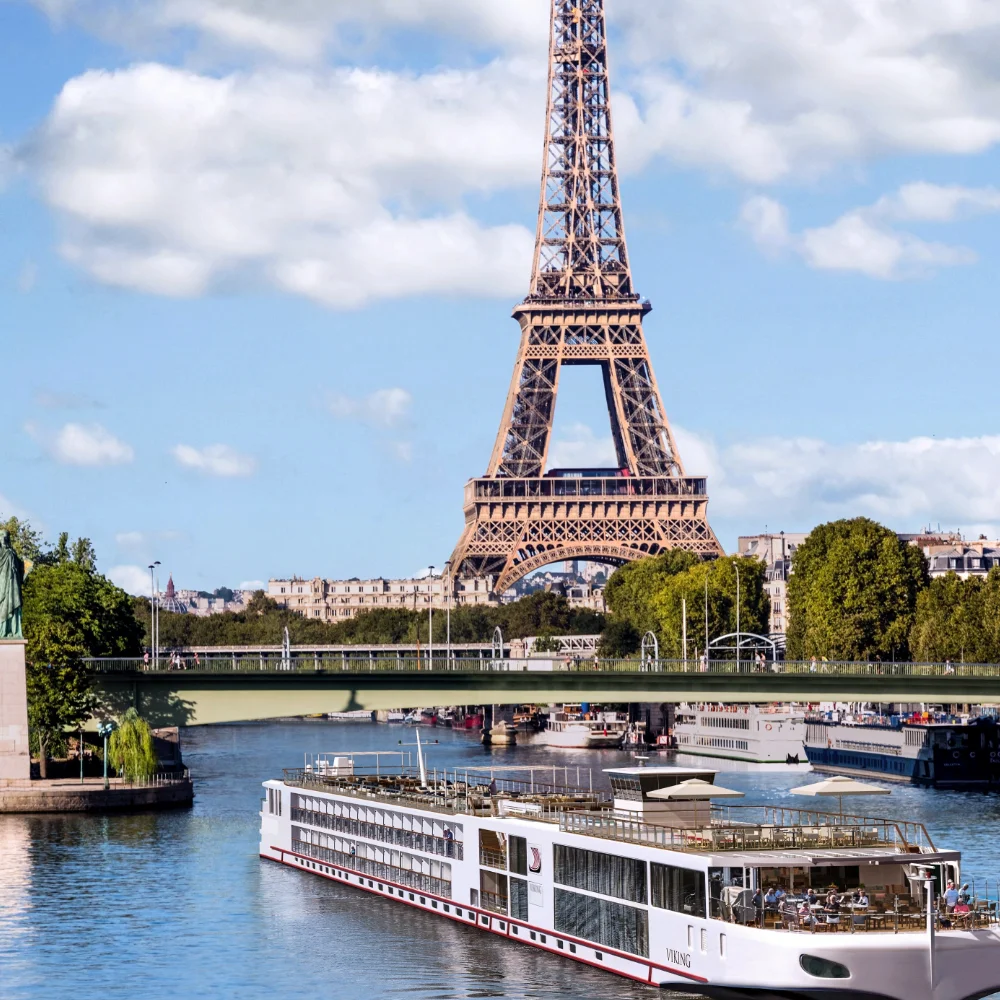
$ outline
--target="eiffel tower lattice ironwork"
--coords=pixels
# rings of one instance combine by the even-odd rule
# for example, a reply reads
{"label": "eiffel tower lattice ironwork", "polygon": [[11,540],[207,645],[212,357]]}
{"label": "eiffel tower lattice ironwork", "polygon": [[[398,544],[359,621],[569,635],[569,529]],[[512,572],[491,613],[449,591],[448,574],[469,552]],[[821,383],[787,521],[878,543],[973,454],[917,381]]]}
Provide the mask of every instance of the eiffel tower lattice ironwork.
{"label": "eiffel tower lattice ironwork", "polygon": [[[450,561],[451,573],[459,577],[494,577],[494,591],[500,594],[523,576],[551,562],[585,558],[614,565],[676,547],[710,557],[722,551],[707,519],[707,480],[686,475],[662,404],[642,330],[642,320],[652,307],[634,292],[624,234],[612,128],[604,0],[552,0],[546,141],[533,270],[528,297],[512,313],[521,326],[521,342],[500,428],[486,476],[468,482],[465,497],[466,527]],[[599,365],[602,371],[618,467],[598,475],[545,475],[561,367],[568,364]]]}

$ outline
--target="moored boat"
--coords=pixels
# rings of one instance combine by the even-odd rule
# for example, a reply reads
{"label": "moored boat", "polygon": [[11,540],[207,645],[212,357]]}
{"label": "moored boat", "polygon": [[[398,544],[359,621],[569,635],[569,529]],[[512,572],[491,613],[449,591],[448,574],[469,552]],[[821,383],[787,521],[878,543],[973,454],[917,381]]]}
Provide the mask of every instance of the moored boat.
{"label": "moored boat", "polygon": [[861,775],[939,788],[982,790],[1000,788],[1000,731],[994,718],[984,717],[960,721],[940,721],[922,714],[885,716],[866,714],[848,717],[832,711],[827,717],[809,718],[807,725],[805,747],[809,762],[816,771]]}
{"label": "moored boat", "polygon": [[805,710],[795,706],[783,705],[723,704],[708,703],[682,704],[677,707],[672,734],[676,741],[676,753],[760,763],[797,764],[806,762],[804,742],[806,733]]}
{"label": "moored boat", "polygon": [[555,709],[549,713],[547,724],[539,738],[542,743],[557,747],[599,749],[615,748],[621,745],[629,727],[628,718],[613,711],[585,711],[582,706],[565,705],[561,710]]}

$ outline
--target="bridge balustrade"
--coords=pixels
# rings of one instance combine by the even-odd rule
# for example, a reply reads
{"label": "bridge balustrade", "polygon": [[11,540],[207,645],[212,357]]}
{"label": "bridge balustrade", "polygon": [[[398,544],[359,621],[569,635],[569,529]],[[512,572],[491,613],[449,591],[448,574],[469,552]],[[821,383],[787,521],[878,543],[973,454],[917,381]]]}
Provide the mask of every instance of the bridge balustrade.
{"label": "bridge balustrade", "polygon": [[804,675],[848,677],[937,677],[1000,678],[1000,663],[971,664],[843,661],[815,663],[811,661],[775,661],[759,666],[755,661],[713,660],[704,666],[693,660],[577,657],[557,653],[550,658],[449,657],[435,650],[434,655],[352,655],[345,653],[317,653],[284,657],[277,653],[229,653],[216,656],[182,657],[180,661],[163,658],[147,662],[140,658],[93,658],[84,661],[88,669],[99,674],[188,672],[205,674],[280,673],[304,674],[327,673],[419,673],[427,671],[463,674],[520,672],[566,672],[582,674],[700,674],[758,677],[762,685],[772,675]]}

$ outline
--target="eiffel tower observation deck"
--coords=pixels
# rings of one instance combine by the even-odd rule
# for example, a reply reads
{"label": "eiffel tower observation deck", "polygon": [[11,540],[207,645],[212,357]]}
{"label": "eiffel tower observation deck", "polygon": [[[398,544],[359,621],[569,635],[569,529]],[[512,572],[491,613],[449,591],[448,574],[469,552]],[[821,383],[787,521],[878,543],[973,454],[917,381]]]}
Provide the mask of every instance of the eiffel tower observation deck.
{"label": "eiffel tower observation deck", "polygon": [[[461,578],[492,577],[498,594],[535,569],[562,560],[590,560],[615,565],[678,547],[709,558],[723,553],[707,519],[707,481],[686,474],[663,406],[641,325],[651,306],[635,293],[625,239],[612,124],[604,0],[552,0],[545,152],[533,267],[528,297],[512,312],[521,329],[521,340],[501,424],[486,475],[470,481],[465,488],[465,529],[449,563],[451,573]],[[601,368],[617,461],[616,469],[546,471],[560,374],[563,365],[597,365]]]}

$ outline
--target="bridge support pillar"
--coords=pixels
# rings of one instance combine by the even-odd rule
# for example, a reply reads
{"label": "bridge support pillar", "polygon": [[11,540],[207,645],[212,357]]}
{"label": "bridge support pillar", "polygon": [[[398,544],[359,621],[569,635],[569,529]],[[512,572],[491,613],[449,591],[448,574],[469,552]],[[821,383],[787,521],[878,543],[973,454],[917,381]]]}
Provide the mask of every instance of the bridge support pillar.
{"label": "bridge support pillar", "polygon": [[27,710],[25,651],[25,640],[0,640],[0,785],[10,782],[30,779],[30,761]]}

